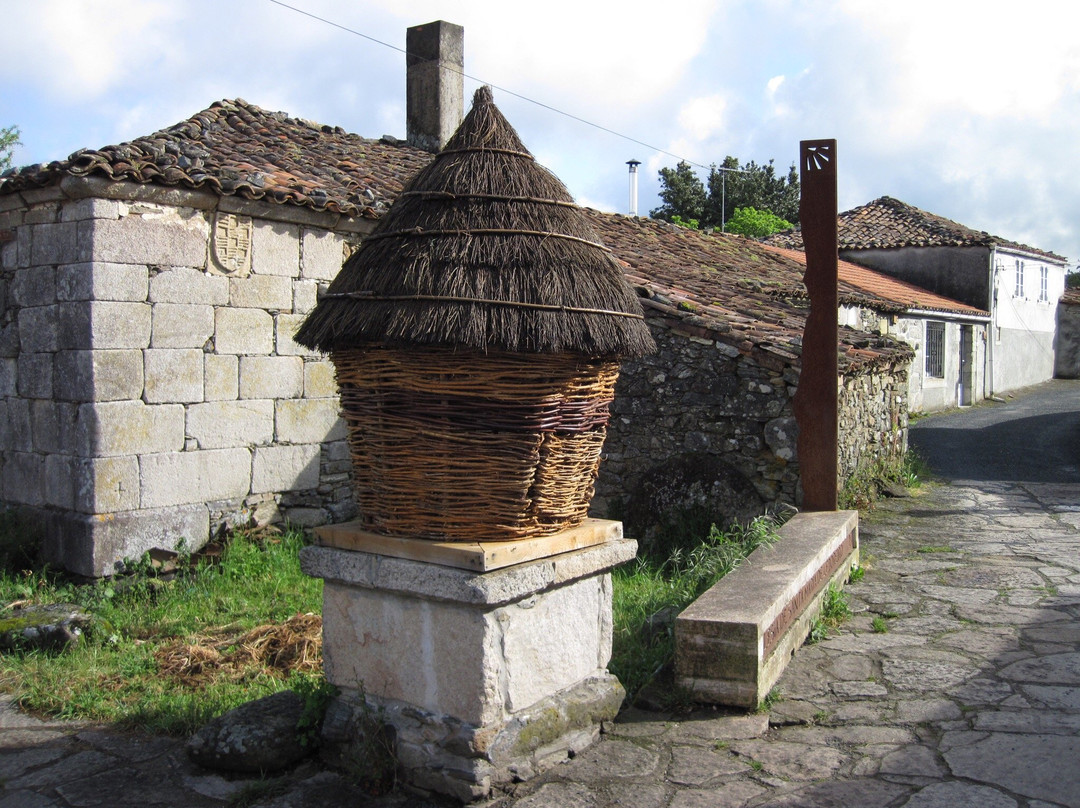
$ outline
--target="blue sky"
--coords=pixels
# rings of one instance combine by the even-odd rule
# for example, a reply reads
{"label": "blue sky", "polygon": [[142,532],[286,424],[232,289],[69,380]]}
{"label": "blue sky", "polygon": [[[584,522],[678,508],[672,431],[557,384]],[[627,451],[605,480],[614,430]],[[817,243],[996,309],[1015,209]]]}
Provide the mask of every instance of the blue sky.
{"label": "blue sky", "polygon": [[[648,147],[593,128],[495,89],[496,102],[539,160],[561,177],[580,204],[626,212],[628,159],[641,160],[639,211],[659,205],[657,171],[682,157],[705,166],[732,154],[741,160],[774,161],[782,172],[796,159],[800,139],[837,138],[841,210],[888,195],[978,229],[1080,260],[1080,39],[1062,17],[1061,2],[981,3],[947,0],[730,1],[684,0],[676,4],[551,0],[542,5],[490,0],[287,0],[291,4],[403,49],[407,26],[442,19],[464,25],[467,74],[626,135]],[[4,22],[11,36],[0,51],[0,126],[19,125],[23,144],[13,155],[18,165],[62,158],[79,148],[115,144],[179,122],[221,98],[236,98],[369,136],[404,135],[404,54],[262,0],[5,0]],[[480,82],[468,79],[467,97]]]}

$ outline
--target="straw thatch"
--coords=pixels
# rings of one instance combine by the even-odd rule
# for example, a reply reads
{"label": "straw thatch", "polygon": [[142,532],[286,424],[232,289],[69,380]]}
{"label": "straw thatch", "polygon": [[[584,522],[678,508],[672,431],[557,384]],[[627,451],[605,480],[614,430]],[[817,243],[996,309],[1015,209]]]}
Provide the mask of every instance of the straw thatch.
{"label": "straw thatch", "polygon": [[493,102],[490,89],[482,86],[475,95],[472,110],[435,160],[415,176],[358,251],[352,256],[294,338],[300,344],[329,353],[370,344],[455,346],[474,350],[543,353],[573,352],[589,356],[638,356],[654,349],[635,293],[625,281],[618,262],[601,243],[563,184],[535,161]]}

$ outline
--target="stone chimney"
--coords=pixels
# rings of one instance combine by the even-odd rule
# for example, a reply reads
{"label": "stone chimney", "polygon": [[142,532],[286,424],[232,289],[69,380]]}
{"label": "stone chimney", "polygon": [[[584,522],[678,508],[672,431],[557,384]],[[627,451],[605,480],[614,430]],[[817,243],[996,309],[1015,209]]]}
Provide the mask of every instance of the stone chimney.
{"label": "stone chimney", "polygon": [[459,126],[463,117],[464,103],[463,48],[464,30],[462,26],[441,20],[407,29],[407,143],[434,153],[440,150]]}

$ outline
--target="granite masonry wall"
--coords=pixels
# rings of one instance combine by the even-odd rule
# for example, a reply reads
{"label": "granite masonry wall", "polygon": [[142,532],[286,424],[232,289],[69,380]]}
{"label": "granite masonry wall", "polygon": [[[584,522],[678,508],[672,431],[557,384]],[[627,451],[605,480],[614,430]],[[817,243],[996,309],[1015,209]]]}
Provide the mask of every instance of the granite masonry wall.
{"label": "granite masonry wall", "polygon": [[371,223],[302,209],[173,189],[68,177],[60,185],[0,198],[0,502],[32,510],[44,523],[46,555],[83,575],[109,574],[119,562],[155,546],[174,547],[180,539],[197,548],[221,526],[286,519],[308,525],[348,518],[354,510],[349,485],[349,464],[331,362],[294,344],[291,335]]}
{"label": "granite masonry wall", "polygon": [[1057,328],[1055,350],[1055,376],[1059,378],[1080,378],[1080,290],[1071,290],[1058,302],[1057,313]]}

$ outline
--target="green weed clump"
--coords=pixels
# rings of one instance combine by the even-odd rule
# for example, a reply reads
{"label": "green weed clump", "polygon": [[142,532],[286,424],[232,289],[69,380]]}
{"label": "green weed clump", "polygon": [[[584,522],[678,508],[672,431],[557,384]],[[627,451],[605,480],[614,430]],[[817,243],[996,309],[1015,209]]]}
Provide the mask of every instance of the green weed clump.
{"label": "green weed clump", "polygon": [[846,509],[865,509],[871,507],[881,496],[883,491],[890,486],[899,485],[909,489],[918,489],[930,476],[928,468],[920,456],[909,448],[902,457],[887,460],[877,459],[872,462],[863,464],[845,481],[838,497],[839,507]]}
{"label": "green weed clump", "polygon": [[806,642],[811,645],[825,639],[849,617],[852,613],[849,606],[847,594],[834,584],[830,584],[826,589],[823,597],[819,614],[811,621],[809,633]]}
{"label": "green weed clump", "polygon": [[[300,573],[298,552],[306,540],[301,532],[232,534],[216,556],[179,557],[176,572],[163,577],[147,557],[130,565],[129,574],[91,582],[80,581],[8,553],[0,573],[0,618],[21,604],[62,602],[79,605],[109,631],[94,631],[61,652],[29,651],[0,655],[0,690],[12,693],[25,710],[54,717],[106,721],[169,733],[190,733],[214,716],[244,702],[288,688],[296,670],[312,676],[321,670],[321,654],[316,640],[323,582]],[[278,628],[284,628],[290,644],[285,646]]]}
{"label": "green weed clump", "polygon": [[702,541],[691,549],[677,548],[662,560],[646,555],[631,565],[613,571],[613,596],[614,630],[612,659],[609,667],[626,688],[629,702],[669,666],[674,656],[673,622],[675,616],[758,547],[776,541],[778,522],[774,517],[764,516],[756,519],[746,526],[733,525],[723,532],[714,525]]}

